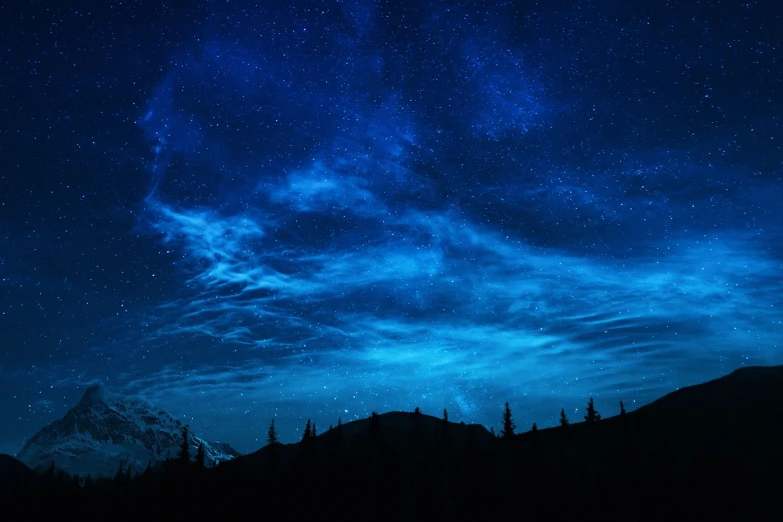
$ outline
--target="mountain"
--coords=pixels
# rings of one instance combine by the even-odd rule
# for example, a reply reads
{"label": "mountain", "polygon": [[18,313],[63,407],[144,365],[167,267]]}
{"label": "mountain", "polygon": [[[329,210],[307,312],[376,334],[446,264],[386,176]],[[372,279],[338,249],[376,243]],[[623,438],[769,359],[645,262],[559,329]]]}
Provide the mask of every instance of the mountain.
{"label": "mountain", "polygon": [[742,367],[729,374],[705,383],[690,386],[674,391],[636,411],[644,411],[646,415],[670,415],[675,411],[686,411],[693,415],[693,407],[714,407],[737,409],[744,411],[758,407],[780,407],[780,403],[783,398],[783,366],[759,367]]}
{"label": "mountain", "polygon": [[40,475],[37,474],[22,462],[12,456],[4,454],[0,454],[0,485],[27,483],[33,483],[40,479]]}
{"label": "mountain", "polygon": [[[367,418],[352,421],[322,432],[312,441],[321,458],[327,458],[329,452],[352,453],[360,460],[366,460],[376,443],[399,455],[403,461],[422,457],[421,450],[442,452],[469,445],[479,448],[493,444],[497,438],[482,425],[447,422],[433,416],[408,412],[393,411]],[[306,449],[305,444],[300,443],[280,444],[273,448],[266,446],[250,454],[238,457],[219,466],[218,474],[228,477],[246,475],[261,476],[269,464],[272,457],[276,460],[275,465],[290,471]]]}
{"label": "mountain", "polygon": [[[203,515],[204,505],[193,499],[218,498],[221,517],[240,516],[261,506],[284,506],[288,518],[303,519],[326,516],[346,521],[385,520],[488,520],[492,519],[642,521],[697,520],[783,520],[779,496],[783,481],[783,367],[743,368],[716,380],[678,390],[627,414],[524,433],[504,439],[496,438],[482,426],[452,423],[422,413],[390,412],[337,426],[305,441],[292,444],[276,444],[224,462],[214,468],[170,465],[128,481],[121,477],[86,486],[48,473],[34,487],[0,490],[0,513],[4,497],[11,512],[30,517],[35,508],[46,513],[54,503],[62,513],[82,513],[86,504],[96,521],[116,513],[117,499],[134,498],[122,507],[124,516],[148,516],[151,508],[176,511],[179,516]],[[6,463],[14,474],[28,474],[28,469],[11,459]]]}
{"label": "mountain", "polygon": [[[16,457],[31,468],[40,471],[45,470],[54,462],[56,468],[70,474],[91,475],[95,477],[114,476],[122,465],[126,471],[130,465],[132,471],[144,471],[149,464],[155,465],[178,454],[182,436],[182,424],[167,413],[139,397],[127,397],[112,393],[97,385],[88,388],[78,404],[66,413],[63,418],[46,426],[27,441]],[[235,458],[239,454],[225,443],[213,444],[203,440],[190,433],[189,438],[191,458],[195,458],[198,446],[203,441],[207,465]]]}

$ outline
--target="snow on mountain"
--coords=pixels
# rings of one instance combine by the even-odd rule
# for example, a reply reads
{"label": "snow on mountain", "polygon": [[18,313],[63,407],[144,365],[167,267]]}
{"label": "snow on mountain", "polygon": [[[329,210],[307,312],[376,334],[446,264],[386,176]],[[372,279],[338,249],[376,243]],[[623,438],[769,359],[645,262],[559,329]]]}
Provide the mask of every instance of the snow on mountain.
{"label": "snow on mountain", "polygon": [[[54,462],[56,468],[72,474],[89,475],[93,477],[114,476],[123,462],[124,470],[130,465],[132,470],[142,472],[150,463],[154,465],[168,458],[177,456],[182,438],[182,423],[140,397],[126,397],[112,393],[97,385],[88,388],[79,403],[60,420],[54,422],[42,429],[25,443],[17,458],[33,469],[44,470]],[[200,442],[204,444],[207,465],[230,459],[239,454],[226,443],[209,443],[190,433],[189,438],[191,458],[194,459]]]}

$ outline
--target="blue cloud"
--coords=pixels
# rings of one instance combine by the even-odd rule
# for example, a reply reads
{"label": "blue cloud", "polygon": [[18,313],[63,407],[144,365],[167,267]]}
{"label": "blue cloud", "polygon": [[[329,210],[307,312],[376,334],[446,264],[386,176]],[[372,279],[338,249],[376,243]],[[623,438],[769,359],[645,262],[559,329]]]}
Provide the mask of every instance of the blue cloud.
{"label": "blue cloud", "polygon": [[[292,440],[302,417],[314,417],[321,426],[389,409],[449,410],[468,421],[495,424],[506,399],[520,409],[520,424],[552,424],[560,408],[579,409],[587,395],[595,395],[600,409],[614,410],[621,399],[631,408],[677,387],[717,376],[740,365],[781,362],[781,255],[777,205],[782,191],[769,171],[715,161],[709,136],[691,147],[662,134],[647,120],[630,123],[639,105],[599,90],[582,50],[537,37],[535,22],[525,46],[501,28],[505,10],[478,14],[458,7],[421,8],[398,25],[400,13],[376,2],[353,1],[295,16],[268,6],[239,14],[232,4],[218,6],[198,39],[178,49],[137,118],[147,142],[150,183],[136,227],[171,257],[168,292],[153,305],[136,307],[137,316],[101,325],[112,334],[92,348],[112,356],[62,383],[86,383],[96,375],[112,375],[116,385],[141,393],[217,435],[249,450],[257,448],[272,415]],[[217,22],[225,13],[242,19],[233,28]]]}

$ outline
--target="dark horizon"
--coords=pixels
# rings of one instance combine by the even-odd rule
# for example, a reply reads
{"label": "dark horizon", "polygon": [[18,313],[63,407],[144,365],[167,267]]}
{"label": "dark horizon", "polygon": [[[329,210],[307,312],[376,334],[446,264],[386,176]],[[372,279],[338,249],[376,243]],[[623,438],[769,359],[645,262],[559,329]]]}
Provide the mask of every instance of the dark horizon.
{"label": "dark horizon", "polygon": [[770,3],[732,2],[706,7],[698,2],[546,2],[408,4],[403,10],[368,0],[263,5],[202,1],[150,6],[87,2],[0,5],[0,426],[0,452],[17,453],[26,439],[73,407],[89,385],[100,383],[113,392],[143,396],[210,440],[227,441],[244,454],[261,446],[274,416],[283,442],[298,440],[307,417],[322,425],[368,417],[372,411],[449,411],[452,420],[499,427],[504,402],[510,402],[520,428],[555,426],[561,407],[577,419],[590,395],[601,413],[635,409],[677,388],[708,381],[743,366],[783,364],[783,144],[780,55],[783,43],[781,12]]}
{"label": "dark horizon", "polygon": [[[245,514],[266,505],[300,520],[323,515],[348,520],[481,520],[499,518],[533,520],[671,520],[731,518],[762,521],[781,511],[776,495],[781,486],[783,365],[772,367],[744,367],[725,377],[677,391],[646,407],[611,418],[602,417],[589,400],[583,422],[563,422],[555,429],[515,433],[513,414],[506,403],[502,433],[493,435],[481,426],[453,423],[415,411],[380,414],[313,435],[309,423],[300,444],[282,445],[270,427],[266,445],[253,454],[212,462],[215,450],[195,439],[184,425],[165,439],[172,450],[153,465],[126,458],[105,469],[108,476],[77,467],[80,458],[69,452],[53,453],[43,450],[36,461],[37,473],[13,458],[0,458],[0,511],[28,516],[53,509],[97,519],[116,513],[116,505],[125,501],[125,515],[146,516],[153,510],[203,516],[204,510]],[[138,442],[160,453],[160,436],[145,432]],[[89,427],[89,415],[72,419],[71,426]],[[94,409],[103,394],[92,394],[87,402]],[[86,431],[102,437],[107,431]],[[94,457],[81,462],[95,464]],[[38,501],[47,497],[46,507]]]}

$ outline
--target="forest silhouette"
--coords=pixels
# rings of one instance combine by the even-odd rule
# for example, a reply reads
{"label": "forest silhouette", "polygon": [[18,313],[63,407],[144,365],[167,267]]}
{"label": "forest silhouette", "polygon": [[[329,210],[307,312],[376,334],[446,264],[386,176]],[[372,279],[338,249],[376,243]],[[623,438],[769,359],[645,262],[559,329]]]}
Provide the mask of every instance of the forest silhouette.
{"label": "forest silhouette", "polygon": [[179,454],[159,465],[140,470],[120,467],[113,478],[72,477],[52,467],[40,474],[9,456],[0,456],[1,513],[20,515],[57,512],[87,520],[116,516],[150,516],[158,513],[185,516],[254,513],[259,517],[275,512],[289,518],[334,516],[344,520],[489,520],[494,518],[526,520],[580,519],[585,520],[781,519],[782,510],[777,495],[783,486],[783,366],[743,368],[715,381],[679,390],[627,414],[621,402],[614,416],[602,417],[590,397],[585,403],[584,422],[571,423],[562,409],[559,426],[518,432],[509,402],[498,412],[503,427],[497,436],[480,425],[449,422],[446,409],[438,417],[425,414],[417,407],[411,412],[372,413],[369,418],[343,424],[341,420],[320,433],[308,418],[301,442],[281,444],[273,421],[269,424],[265,446],[258,451],[216,464],[205,461],[203,446],[194,451],[188,443],[188,428],[184,426]]}

